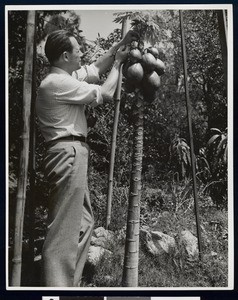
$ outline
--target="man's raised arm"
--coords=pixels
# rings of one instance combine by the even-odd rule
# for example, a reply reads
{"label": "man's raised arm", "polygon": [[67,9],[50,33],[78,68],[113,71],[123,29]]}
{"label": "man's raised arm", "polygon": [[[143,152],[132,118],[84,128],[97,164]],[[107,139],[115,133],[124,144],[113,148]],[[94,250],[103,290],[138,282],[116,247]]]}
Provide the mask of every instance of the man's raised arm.
{"label": "man's raised arm", "polygon": [[118,43],[110,48],[104,55],[99,58],[98,59],[94,64],[98,70],[99,74],[102,74],[106,72],[112,65],[114,61],[115,55],[117,51],[121,46],[128,45],[132,42],[132,41],[140,39],[137,33],[131,30],[129,31],[128,31],[124,38]]}

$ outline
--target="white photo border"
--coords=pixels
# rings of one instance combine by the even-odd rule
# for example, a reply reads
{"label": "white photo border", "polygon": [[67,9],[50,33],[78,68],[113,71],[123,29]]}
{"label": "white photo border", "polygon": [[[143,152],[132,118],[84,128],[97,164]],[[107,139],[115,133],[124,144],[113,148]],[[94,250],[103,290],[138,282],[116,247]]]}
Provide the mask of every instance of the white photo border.
{"label": "white photo border", "polygon": [[[9,163],[8,146],[9,141],[8,136],[8,115],[9,111],[8,102],[8,25],[8,12],[11,11],[36,10],[94,10],[146,10],[150,9],[157,10],[227,10],[227,24],[228,67],[228,114],[227,118],[228,122],[228,185],[228,231],[229,235],[228,242],[228,286],[223,288],[223,287],[169,287],[139,287],[135,288],[117,287],[106,288],[104,287],[82,287],[74,288],[62,287],[53,288],[37,287],[37,292],[38,291],[50,290],[67,291],[98,291],[127,291],[131,290],[156,291],[185,291],[201,290],[204,291],[214,291],[234,290],[234,188],[233,173],[234,169],[233,162],[233,87],[234,89],[233,71],[233,4],[168,4],[164,5],[160,4],[151,4],[147,5],[143,4],[136,5],[132,4],[128,4],[116,5],[112,4],[106,5],[80,5],[6,5],[5,8],[5,80],[5,117],[6,138],[5,142],[6,148],[5,160],[6,176],[6,228],[6,246],[9,242],[8,221],[9,221],[8,212],[9,201],[8,196],[8,161]],[[8,273],[8,256],[7,245],[6,248],[6,289],[10,291],[21,291],[26,290],[30,291],[36,289],[35,287],[15,287],[9,286]]]}

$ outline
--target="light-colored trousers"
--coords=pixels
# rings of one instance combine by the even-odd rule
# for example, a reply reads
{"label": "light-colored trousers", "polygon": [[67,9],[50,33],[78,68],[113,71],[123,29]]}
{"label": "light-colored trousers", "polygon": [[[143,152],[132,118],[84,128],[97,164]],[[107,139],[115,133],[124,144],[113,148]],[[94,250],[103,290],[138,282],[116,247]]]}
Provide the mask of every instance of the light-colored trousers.
{"label": "light-colored trousers", "polygon": [[77,141],[59,141],[49,146],[45,159],[45,170],[50,189],[49,194],[48,230],[42,252],[42,267],[43,285],[50,287],[75,287],[80,285],[81,276],[86,261],[94,223],[92,210],[90,202],[87,181],[87,176],[89,149],[87,144]]}

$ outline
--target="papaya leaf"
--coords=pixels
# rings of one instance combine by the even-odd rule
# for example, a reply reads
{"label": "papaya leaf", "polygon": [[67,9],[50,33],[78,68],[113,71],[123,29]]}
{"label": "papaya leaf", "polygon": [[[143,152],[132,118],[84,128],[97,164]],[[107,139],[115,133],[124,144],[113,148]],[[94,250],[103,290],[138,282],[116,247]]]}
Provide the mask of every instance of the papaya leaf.
{"label": "papaya leaf", "polygon": [[187,144],[185,139],[184,138],[180,138],[180,140],[186,144]]}
{"label": "papaya leaf", "polygon": [[224,150],[224,146],[227,144],[227,140],[223,134],[221,140],[219,143],[217,149],[217,157],[221,156],[221,154],[222,156],[224,152],[227,147],[226,146]]}
{"label": "papaya leaf", "polygon": [[126,18],[132,19],[131,18],[131,17],[133,13],[134,12],[132,12],[128,11],[130,12],[125,12],[113,13],[115,14],[112,14],[116,16],[114,20],[112,20],[116,23],[122,23],[122,21]]}
{"label": "papaya leaf", "polygon": [[209,146],[218,138],[221,136],[219,134],[215,134],[217,135],[212,136],[209,140],[207,144]]}
{"label": "papaya leaf", "polygon": [[183,151],[182,154],[182,158],[183,162],[187,165],[188,163],[187,158],[186,151]]}
{"label": "papaya leaf", "polygon": [[208,169],[210,169],[209,163],[208,162],[206,158],[202,157],[200,159],[202,160]]}
{"label": "papaya leaf", "polygon": [[220,134],[223,133],[217,128],[212,128],[209,130],[215,133]]}

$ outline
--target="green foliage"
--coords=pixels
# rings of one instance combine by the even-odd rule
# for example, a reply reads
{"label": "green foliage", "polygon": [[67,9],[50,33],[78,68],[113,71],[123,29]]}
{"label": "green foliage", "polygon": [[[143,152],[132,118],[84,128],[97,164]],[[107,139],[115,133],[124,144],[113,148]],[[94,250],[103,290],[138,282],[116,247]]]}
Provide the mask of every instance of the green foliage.
{"label": "green foliage", "polygon": [[21,130],[22,122],[20,117],[22,113],[22,106],[21,108],[22,98],[23,73],[25,50],[25,43],[26,25],[27,11],[21,11],[20,12],[14,11],[10,11],[8,15],[9,25],[8,36],[9,34],[9,42],[8,46],[9,52],[9,70],[8,74],[9,88],[9,104],[8,102],[9,110],[9,152],[10,162],[9,166],[11,171],[16,175],[18,172],[17,163],[19,159],[20,143],[19,138],[21,134]]}
{"label": "green foliage", "polygon": [[209,190],[211,195],[215,202],[219,206],[227,206],[227,158],[228,152],[227,137],[227,131],[222,132],[222,131],[216,128],[211,128],[210,131],[212,134],[207,144],[207,156],[210,162],[211,178],[211,182],[209,186]]}
{"label": "green foliage", "polygon": [[[226,89],[224,81],[224,75],[221,57],[221,48],[219,38],[217,15],[215,11],[203,11],[197,12],[187,13],[184,21],[186,29],[186,44],[188,51],[188,72],[191,77],[190,90],[191,99],[199,97],[203,100],[207,110],[208,122],[208,128],[217,127],[222,124],[222,129],[226,127]],[[196,97],[197,89],[200,90]],[[204,35],[204,31],[206,31],[206,35]],[[199,25],[201,29],[199,30]]]}
{"label": "green foliage", "polygon": [[102,55],[106,53],[106,52],[114,43],[119,42],[119,41],[121,38],[121,31],[120,29],[116,29],[111,33],[109,34],[107,38],[103,38],[99,36],[97,38],[94,42],[93,44],[87,44],[86,46],[86,50],[84,54],[84,62],[87,64],[93,63],[95,61]]}
{"label": "green foliage", "polygon": [[199,179],[204,183],[208,183],[211,178],[211,174],[210,165],[207,159],[206,150],[206,148],[204,147],[199,149],[199,153],[196,157],[196,169],[197,173],[196,174]]}
{"label": "green foliage", "polygon": [[212,164],[213,172],[216,173],[218,172],[218,177],[220,174],[220,169],[224,167],[225,167],[226,170],[227,164],[227,154],[228,150],[227,145],[227,132],[221,132],[219,129],[215,128],[211,128],[209,132],[213,132],[213,135],[209,140],[207,144],[212,156],[213,156],[213,160]]}
{"label": "green foliage", "polygon": [[83,43],[85,42],[81,33],[80,26],[81,23],[80,16],[73,11],[65,11],[59,10],[57,11],[38,11],[37,26],[37,43],[40,43],[47,35],[56,30],[58,30],[62,29],[67,30],[73,33],[78,41],[78,42]]}
{"label": "green foliage", "polygon": [[190,168],[191,168],[191,159],[190,148],[186,142],[186,140],[177,136],[175,136],[175,137],[172,141],[170,148],[169,148],[171,160],[172,164],[174,162],[176,170],[178,171],[179,179],[183,179],[187,177],[188,177]]}
{"label": "green foliage", "polygon": [[116,18],[113,20],[117,23],[122,23],[123,19],[127,19],[131,20],[131,28],[137,32],[139,33],[140,39],[140,40],[144,42],[148,42],[155,45],[155,41],[160,37],[161,33],[160,34],[161,31],[160,24],[164,22],[165,21],[162,16],[162,14],[158,14],[157,11],[148,11],[144,10],[146,11],[131,11],[120,13],[115,13]]}

